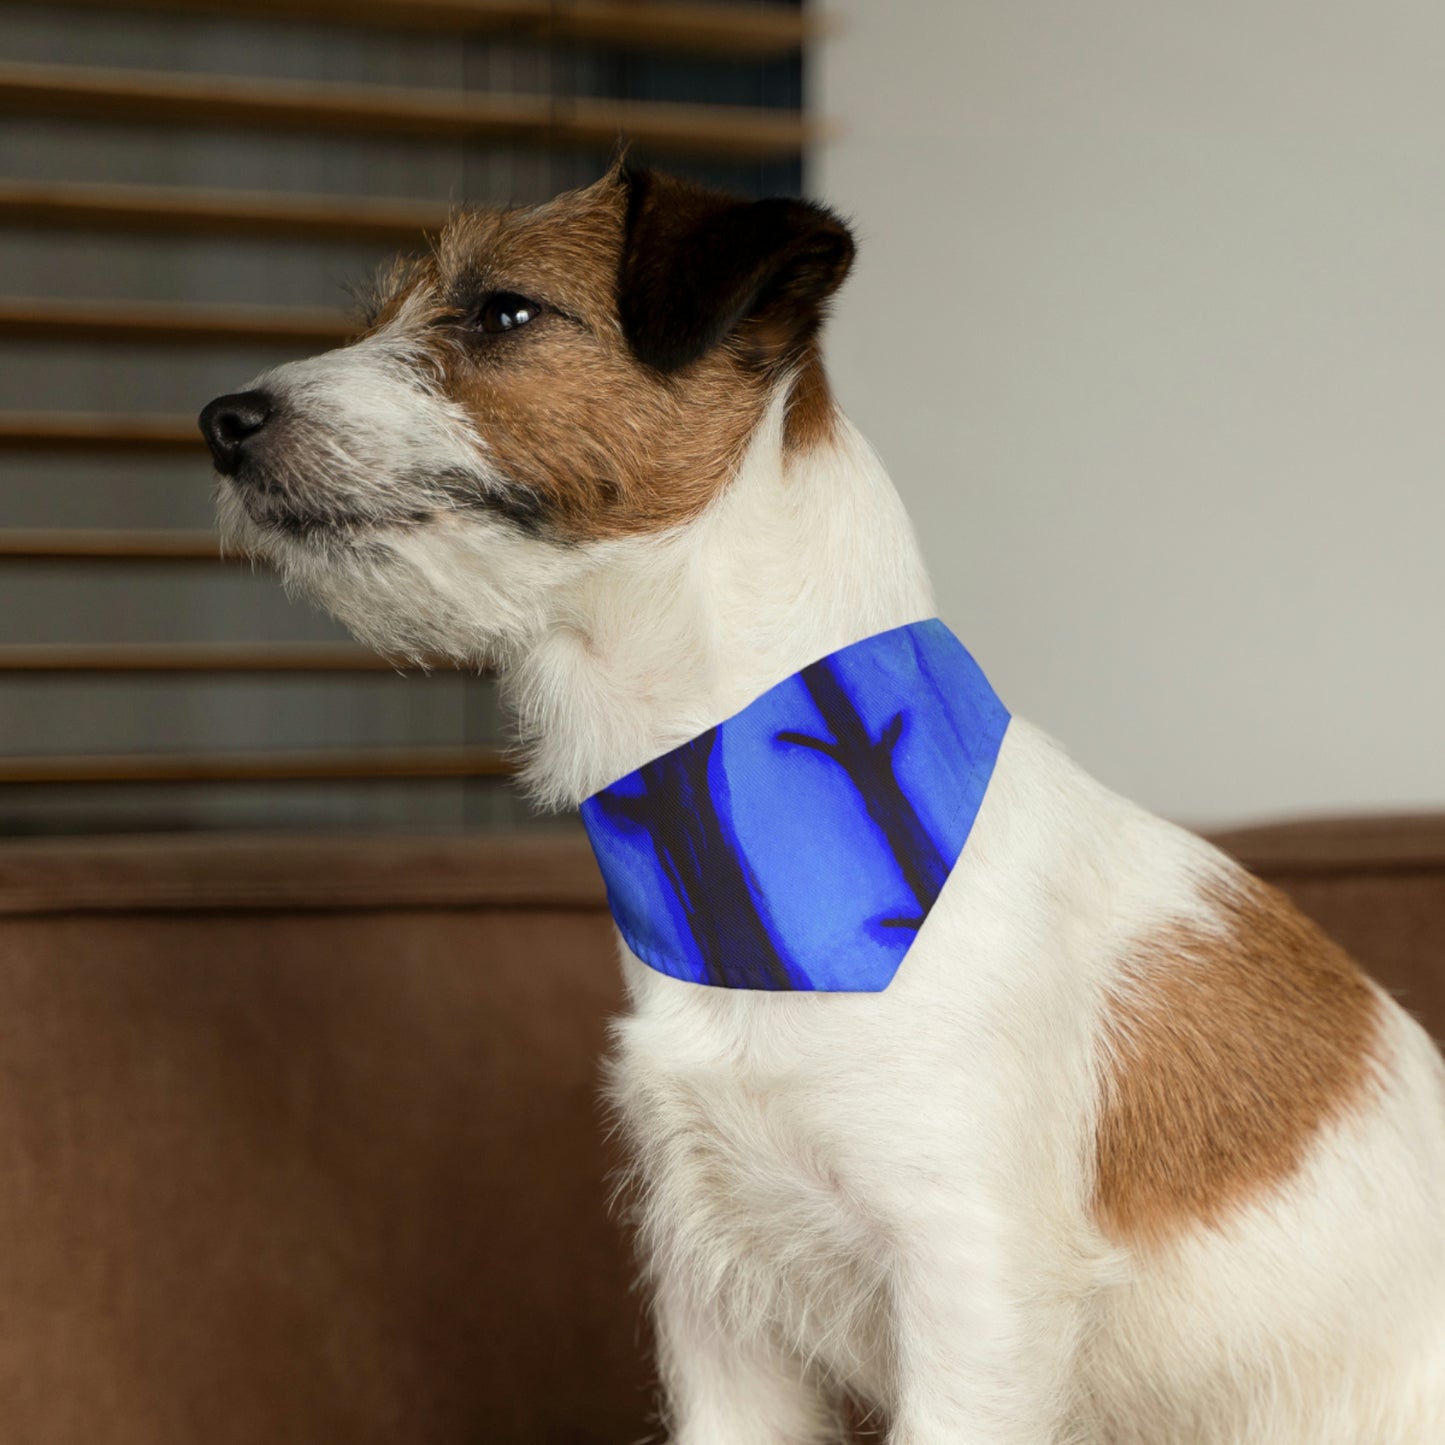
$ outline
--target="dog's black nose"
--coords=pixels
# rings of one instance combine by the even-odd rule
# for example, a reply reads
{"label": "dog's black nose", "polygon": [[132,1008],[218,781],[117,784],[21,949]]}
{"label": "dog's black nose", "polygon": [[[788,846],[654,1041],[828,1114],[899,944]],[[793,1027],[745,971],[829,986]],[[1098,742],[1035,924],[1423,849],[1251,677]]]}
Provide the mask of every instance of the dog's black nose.
{"label": "dog's black nose", "polygon": [[219,396],[200,412],[199,425],[214,459],[217,470],[226,475],[233,475],[240,468],[246,443],[264,428],[272,413],[272,398],[261,390]]}

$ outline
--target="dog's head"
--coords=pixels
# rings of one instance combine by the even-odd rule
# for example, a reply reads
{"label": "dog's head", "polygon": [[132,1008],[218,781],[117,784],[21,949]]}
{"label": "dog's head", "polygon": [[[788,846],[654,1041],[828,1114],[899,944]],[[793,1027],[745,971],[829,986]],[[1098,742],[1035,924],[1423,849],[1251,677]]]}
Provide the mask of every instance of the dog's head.
{"label": "dog's head", "polygon": [[479,656],[505,651],[538,615],[537,596],[621,541],[683,527],[725,488],[779,385],[791,386],[789,434],[802,446],[826,429],[830,407],[813,340],[830,296],[849,269],[854,248],[846,226],[824,209],[795,200],[740,201],[663,175],[617,167],[595,185],[532,209],[459,212],[429,255],[394,267],[379,289],[368,327],[355,342],[320,357],[283,366],[205,407],[200,423],[217,465],[222,529],[230,545],[270,560],[368,639],[391,651]]}

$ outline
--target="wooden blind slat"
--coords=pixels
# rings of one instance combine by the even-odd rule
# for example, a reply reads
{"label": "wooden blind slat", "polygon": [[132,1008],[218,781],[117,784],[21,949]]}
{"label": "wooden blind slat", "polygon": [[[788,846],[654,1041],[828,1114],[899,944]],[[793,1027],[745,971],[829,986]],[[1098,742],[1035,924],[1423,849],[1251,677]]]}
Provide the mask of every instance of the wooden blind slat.
{"label": "wooden blind slat", "polygon": [[74,413],[0,413],[0,450],[30,450],[46,452],[165,453],[199,454],[205,450],[195,417],[181,416]]}
{"label": "wooden blind slat", "polygon": [[344,313],[316,308],[267,309],[245,306],[195,306],[187,304],[0,298],[0,338],[51,341],[165,344],[190,344],[314,348],[335,346],[357,332],[356,323]]}
{"label": "wooden blind slat", "polygon": [[822,27],[792,7],[644,0],[52,0],[82,8],[147,9],[329,23],[360,27],[482,35],[678,51],[709,55],[762,58],[794,53]]}
{"label": "wooden blind slat", "polygon": [[[0,530],[0,561],[89,561],[218,562],[222,559],[217,538],[211,532],[170,530],[163,531],[59,530]],[[249,561],[245,557],[227,560]]]}
{"label": "wooden blind slat", "polygon": [[[825,27],[797,8],[757,5],[746,7],[717,4],[640,4],[630,0],[559,0],[554,30],[561,37],[582,42],[758,58],[795,54],[804,44],[825,34]],[[552,8],[546,0],[537,0],[532,9]]]}
{"label": "wooden blind slat", "polygon": [[418,748],[165,754],[97,754],[0,757],[0,784],[75,784],[351,781],[391,779],[450,779],[511,776],[517,769],[499,749],[473,747]]}
{"label": "wooden blind slat", "polygon": [[409,247],[443,227],[449,215],[448,207],[403,201],[356,198],[321,199],[262,192],[12,181],[0,181],[0,225],[144,234],[164,233],[203,236],[245,236],[276,240],[332,240]]}
{"label": "wooden blind slat", "polygon": [[12,63],[0,65],[0,113],[179,126],[323,133],[386,134],[413,139],[465,143],[486,141],[609,150],[623,137],[659,152],[760,160],[796,157],[820,132],[800,114],[790,111],[653,102],[625,102],[586,97],[496,96],[426,89],[234,78],[222,76]]}
{"label": "wooden blind slat", "polygon": [[154,644],[0,644],[0,673],[51,675],[134,673],[180,674],[251,673],[382,673],[408,670],[408,664],[396,663],[360,647],[327,643]]}

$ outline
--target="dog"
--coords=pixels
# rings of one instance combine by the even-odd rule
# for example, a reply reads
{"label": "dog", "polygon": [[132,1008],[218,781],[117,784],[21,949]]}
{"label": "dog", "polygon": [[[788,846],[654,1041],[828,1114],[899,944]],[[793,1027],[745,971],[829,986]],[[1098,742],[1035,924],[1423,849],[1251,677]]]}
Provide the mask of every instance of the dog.
{"label": "dog", "polygon": [[[1282,898],[1199,839],[1107,792],[1037,729],[1010,718],[966,842],[890,982],[867,991],[704,986],[621,950],[631,1009],[617,1024],[609,1087],[635,1161],[640,1245],[653,1305],[666,1423],[676,1445],[806,1445],[839,1439],[843,1412],[862,1402],[896,1445],[1421,1445],[1445,1439],[1445,1078],[1423,1029]],[[879,460],[834,404],[819,353],[820,326],[855,254],[848,226],[825,208],[789,198],[746,202],[620,162],[597,184],[528,209],[460,211],[430,253],[386,275],[361,339],[319,357],[278,367],[202,412],[228,544],[262,558],[387,655],[494,665],[517,722],[527,784],[547,806],[574,807],[695,741],[818,661],[933,617],[931,590],[908,519]],[[825,837],[801,887],[835,899]],[[828,766],[827,743],[797,733],[790,756]]]}

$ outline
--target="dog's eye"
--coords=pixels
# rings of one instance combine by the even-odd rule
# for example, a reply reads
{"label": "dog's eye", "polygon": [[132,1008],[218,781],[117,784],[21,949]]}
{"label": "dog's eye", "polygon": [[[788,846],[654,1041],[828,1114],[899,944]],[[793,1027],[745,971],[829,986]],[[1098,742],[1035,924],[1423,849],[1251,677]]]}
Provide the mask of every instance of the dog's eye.
{"label": "dog's eye", "polygon": [[499,292],[489,296],[475,315],[474,322],[477,329],[486,334],[498,334],[516,329],[536,319],[542,309],[540,304],[520,294],[508,292]]}

